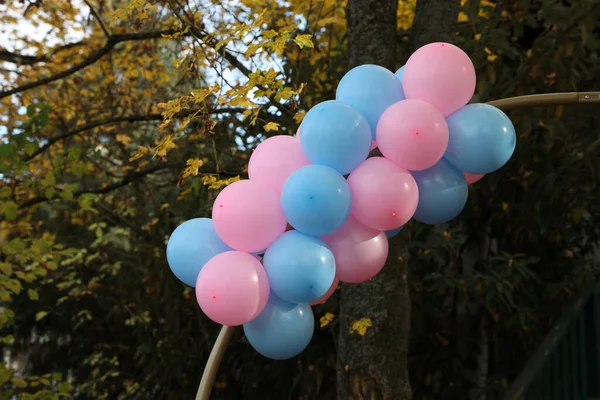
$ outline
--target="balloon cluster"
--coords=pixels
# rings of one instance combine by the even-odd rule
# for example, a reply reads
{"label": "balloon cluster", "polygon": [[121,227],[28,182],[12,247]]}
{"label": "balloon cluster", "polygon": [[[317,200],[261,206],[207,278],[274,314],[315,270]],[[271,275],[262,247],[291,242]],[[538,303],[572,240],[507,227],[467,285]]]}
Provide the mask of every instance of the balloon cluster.
{"label": "balloon cluster", "polygon": [[[193,219],[180,225],[170,237],[167,248],[168,262],[175,275],[186,284],[195,287],[198,304],[209,318],[223,325],[242,325],[248,341],[260,353],[269,358],[284,359],[297,355],[307,346],[313,334],[314,320],[311,306],[325,301],[335,290],[339,282],[358,283],[372,279],[383,267],[388,255],[388,238],[396,235],[411,218],[426,224],[446,223],[457,216],[466,204],[469,184],[502,167],[510,158],[515,148],[516,136],[512,123],[502,111],[487,104],[468,104],[476,87],[475,70],[469,57],[459,48],[447,43],[432,43],[417,50],[396,74],[376,65],[363,65],[349,71],[338,84],[336,100],[321,102],[307,113],[296,136],[276,136],[263,141],[252,154],[248,167],[249,179],[236,182],[225,188],[215,200],[211,219]],[[383,156],[367,158],[376,146]]]}

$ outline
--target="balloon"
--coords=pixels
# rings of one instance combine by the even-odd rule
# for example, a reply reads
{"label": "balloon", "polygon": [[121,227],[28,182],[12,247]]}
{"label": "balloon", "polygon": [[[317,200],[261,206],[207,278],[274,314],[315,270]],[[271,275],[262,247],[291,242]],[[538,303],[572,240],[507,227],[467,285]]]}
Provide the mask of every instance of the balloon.
{"label": "balloon", "polygon": [[464,172],[463,173],[463,174],[465,177],[467,184],[472,184],[479,181],[481,179],[486,175],[484,174],[471,174]]}
{"label": "balloon", "polygon": [[300,142],[297,138],[283,135],[279,135],[267,139],[256,147],[250,158],[248,166],[248,174],[250,180],[259,181],[269,186],[279,194],[286,180],[293,172],[302,167],[310,164],[303,151]]}
{"label": "balloon", "polygon": [[307,113],[302,122],[302,130],[300,136],[300,141],[307,158],[313,163],[328,166],[345,175],[351,172],[369,155],[372,139],[371,129],[368,122],[362,114],[355,108],[339,101],[325,101],[315,106]]}
{"label": "balloon", "polygon": [[279,202],[278,194],[263,183],[251,180],[241,180],[233,183],[226,187],[217,197],[214,203],[212,215],[216,231],[225,243],[233,249],[246,252],[257,252],[266,248],[285,231],[287,223]]}
{"label": "balloon", "polygon": [[336,99],[352,106],[359,110],[366,118],[370,125],[373,139],[375,139],[376,126],[381,115],[391,105],[405,98],[401,82],[392,72],[380,66],[374,65],[361,65],[351,70],[343,77],[338,86],[336,93]]}
{"label": "balloon", "polygon": [[419,189],[419,203],[416,211],[414,217],[417,221],[428,224],[439,224],[447,222],[458,216],[466,204],[468,193],[468,189],[466,180],[463,174],[446,160],[442,159],[434,166],[424,171],[412,172]]}
{"label": "balloon", "polygon": [[440,111],[444,116],[448,116],[468,103],[473,95],[476,87],[476,73],[472,62],[466,53],[459,48],[449,43],[432,43],[422,47],[413,53],[407,62],[402,77],[402,85],[407,99],[415,99],[424,101],[432,105]]}
{"label": "balloon", "polygon": [[449,162],[462,171],[474,174],[486,174],[498,170],[508,162],[514,152],[516,145],[516,135],[514,126],[506,114],[499,109],[487,104],[470,104],[459,110],[447,118],[448,127],[450,132],[450,139],[445,157]]}
{"label": "balloon", "polygon": [[410,220],[414,214],[418,204],[419,194],[417,185],[411,174],[383,157],[371,157],[364,162],[347,178],[352,194],[352,215],[361,223],[366,226],[380,231],[394,229]]}
{"label": "balloon", "polygon": [[279,298],[272,293],[264,310],[251,322],[244,324],[243,328],[247,340],[257,352],[270,359],[281,360],[292,358],[300,353],[307,347],[311,340],[314,332],[314,315],[309,304],[292,304]]}
{"label": "balloon", "polygon": [[203,266],[212,258],[218,254],[231,250],[219,237],[216,232],[212,220],[207,218],[195,218],[187,221],[177,227],[168,240],[167,249],[167,261],[172,271],[177,278],[187,285],[194,287],[199,273]]}
{"label": "balloon", "polygon": [[322,236],[333,232],[341,227],[349,215],[351,207],[351,194],[348,184],[342,175],[330,167],[319,165],[310,165],[300,169],[290,176],[283,188],[281,198],[281,203],[285,216],[294,229],[311,236]]}
{"label": "balloon", "polygon": [[390,239],[394,237],[400,233],[403,230],[404,226],[404,225],[398,228],[391,230],[386,231],[385,233],[387,238]]}
{"label": "balloon", "polygon": [[285,233],[274,242],[267,250],[263,258],[263,264],[269,280],[271,289],[276,295],[284,300],[294,303],[303,303],[315,301],[327,293],[335,279],[335,262],[333,254],[326,244],[321,239],[305,235],[297,231],[290,231]]}
{"label": "balloon", "polygon": [[330,298],[337,289],[339,285],[339,280],[336,276],[336,278],[331,286],[327,292],[320,298],[310,303],[308,303],[312,306],[313,306],[324,303],[324,302]]}
{"label": "balloon", "polygon": [[418,100],[404,100],[393,105],[384,112],[377,127],[377,143],[380,150],[383,155],[401,167],[413,171],[427,169],[440,160],[447,148],[449,139],[448,128],[445,120],[442,114],[429,104]]}
{"label": "balloon", "polygon": [[321,238],[330,246],[336,261],[336,272],[337,276],[341,282],[352,283],[358,283],[366,281],[370,279],[380,272],[386,261],[388,254],[388,241],[384,232],[375,230],[367,227],[359,223],[354,217],[350,216],[345,224],[337,231]]}
{"label": "balloon", "polygon": [[403,66],[397,70],[395,74],[396,77],[402,82],[405,66]]}
{"label": "balloon", "polygon": [[269,297],[269,283],[265,270],[256,256],[237,251],[230,251],[219,254],[208,261],[198,276],[196,284],[196,297],[199,305],[204,313],[211,319],[220,324],[233,326],[245,324],[255,318],[264,308]]}
{"label": "balloon", "polygon": [[376,147],[377,149],[377,144],[375,140],[372,140],[371,145],[370,151],[371,149],[371,151],[375,149]]}

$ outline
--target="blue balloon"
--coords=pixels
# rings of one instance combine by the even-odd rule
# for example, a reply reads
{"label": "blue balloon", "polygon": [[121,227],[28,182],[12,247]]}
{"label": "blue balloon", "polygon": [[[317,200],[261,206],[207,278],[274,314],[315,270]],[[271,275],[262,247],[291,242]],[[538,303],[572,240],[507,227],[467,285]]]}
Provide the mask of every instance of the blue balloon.
{"label": "blue balloon", "polygon": [[310,236],[322,236],[332,233],[341,227],[348,218],[351,208],[351,193],[348,183],[340,173],[329,167],[320,165],[309,165],[299,169],[292,174],[285,183],[281,195],[281,205],[286,218],[290,225],[300,232]]}
{"label": "blue balloon", "polygon": [[487,174],[498,170],[508,162],[514,152],[516,145],[516,135],[514,126],[506,114],[497,108],[486,104],[469,104],[448,117],[447,122],[449,130],[449,143],[444,157],[461,171],[474,174]]}
{"label": "blue balloon", "polygon": [[334,255],[325,242],[318,238],[305,235],[297,231],[292,230],[285,233],[276,240],[267,250],[263,258],[263,263],[268,276],[271,289],[277,296],[292,303],[310,303],[324,296],[333,284],[336,272]]}
{"label": "blue balloon", "polygon": [[244,332],[248,341],[257,352],[268,358],[276,360],[283,360],[291,358],[299,354],[307,347],[311,340],[314,332],[314,317],[310,305],[306,303],[294,304],[284,301],[271,292],[268,302],[263,311],[253,320],[243,325]]}
{"label": "blue balloon", "polygon": [[184,283],[190,286],[195,287],[198,274],[204,265],[212,258],[220,253],[232,250],[219,237],[215,230],[212,220],[207,218],[195,218],[187,221],[177,227],[168,240],[167,249],[167,260],[170,267],[175,276]]}
{"label": "blue balloon", "polygon": [[395,76],[402,82],[403,75],[405,67],[406,66],[402,66],[401,68],[396,71]]}
{"label": "blue balloon", "polygon": [[466,204],[468,193],[468,188],[464,174],[443,158],[438,163],[426,170],[411,172],[417,184],[419,191],[419,200],[414,219],[420,222],[428,224],[439,224],[447,222],[458,216]]}
{"label": "blue balloon", "polygon": [[300,130],[300,139],[303,151],[309,160],[313,163],[328,166],[345,175],[351,172],[368,157],[371,148],[372,138],[370,126],[365,117],[355,108],[339,101],[325,101],[313,107],[304,117]]}
{"label": "blue balloon", "polygon": [[351,70],[343,77],[338,86],[336,94],[336,99],[354,107],[362,113],[368,121],[371,128],[372,138],[374,141],[376,137],[376,126],[382,114],[388,107],[397,102],[405,99],[401,81],[390,71],[380,66],[367,64],[359,66]]}
{"label": "blue balloon", "polygon": [[401,227],[391,230],[385,231],[386,236],[389,240],[390,239],[394,237],[400,233],[403,229],[405,225],[402,225]]}

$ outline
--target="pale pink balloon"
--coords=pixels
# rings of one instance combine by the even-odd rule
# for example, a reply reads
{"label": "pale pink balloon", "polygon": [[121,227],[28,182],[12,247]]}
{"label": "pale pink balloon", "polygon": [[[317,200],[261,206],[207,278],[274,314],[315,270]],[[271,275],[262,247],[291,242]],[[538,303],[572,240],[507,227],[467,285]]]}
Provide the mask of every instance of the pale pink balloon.
{"label": "pale pink balloon", "polygon": [[196,284],[196,297],[199,305],[204,313],[212,320],[220,324],[232,326],[242,325],[252,320],[264,309],[269,297],[269,284],[267,275],[261,263],[252,255],[237,251],[229,251],[217,255],[207,262],[199,273]]}
{"label": "pale pink balloon", "polygon": [[330,247],[334,255],[336,266],[336,276],[341,282],[352,283],[358,283],[366,281],[372,278],[381,271],[386,261],[388,254],[388,241],[385,232],[380,231],[369,228],[359,223],[354,217],[350,216],[344,225],[337,231],[322,238]]}
{"label": "pale pink balloon", "polygon": [[278,194],[263,182],[251,180],[242,180],[229,185],[218,195],[213,205],[212,216],[216,232],[225,243],[233,249],[250,253],[264,250],[285,231],[287,223],[281,207]]}
{"label": "pale pink balloon", "polygon": [[486,175],[484,174],[472,174],[464,172],[463,173],[467,182],[467,184],[471,184],[476,182],[483,178]]}
{"label": "pale pink balloon", "polygon": [[324,303],[324,302],[330,298],[337,289],[339,285],[339,279],[336,277],[332,285],[328,291],[320,298],[310,303],[308,303],[312,306]]}
{"label": "pale pink balloon", "polygon": [[373,139],[371,146],[371,151],[378,147],[377,144],[378,143],[374,140]]}
{"label": "pale pink balloon", "polygon": [[417,184],[410,172],[399,167],[384,157],[372,157],[360,164],[349,176],[347,180],[352,194],[352,215],[362,224],[370,228],[380,231],[392,230],[407,223],[414,214],[418,205],[419,193]]}
{"label": "pale pink balloon", "polygon": [[436,164],[442,157],[447,148],[449,140],[449,132],[447,124],[442,114],[429,104],[419,100],[402,100],[389,107],[382,115],[378,123],[376,135],[378,147],[383,155],[404,169],[415,171],[424,170]]}
{"label": "pale pink balloon", "polygon": [[413,53],[405,65],[402,79],[403,89],[407,99],[416,99],[424,101],[432,105],[440,111],[444,116],[448,116],[467,104],[473,96],[476,86],[476,74],[474,66],[468,55],[458,47],[448,43],[432,43],[422,47]]}
{"label": "pale pink balloon", "polygon": [[255,181],[259,181],[268,185],[278,193],[280,193],[285,182],[291,174],[300,168],[309,165],[310,161],[306,157],[303,152],[299,138],[290,136],[278,135],[267,139],[258,146],[251,155],[248,166],[249,179]]}

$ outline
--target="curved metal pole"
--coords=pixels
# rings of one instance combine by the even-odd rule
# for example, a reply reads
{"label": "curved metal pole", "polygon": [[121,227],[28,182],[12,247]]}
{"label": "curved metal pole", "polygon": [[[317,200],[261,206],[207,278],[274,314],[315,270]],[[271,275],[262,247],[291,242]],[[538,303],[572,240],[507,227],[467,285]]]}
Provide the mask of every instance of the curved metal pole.
{"label": "curved metal pole", "polygon": [[[505,111],[516,109],[535,107],[541,106],[596,103],[600,103],[600,92],[568,92],[520,96],[492,101],[487,103]],[[218,369],[231,338],[235,327],[227,326],[223,326],[214,345],[206,365],[195,400],[209,400],[211,391]]]}

